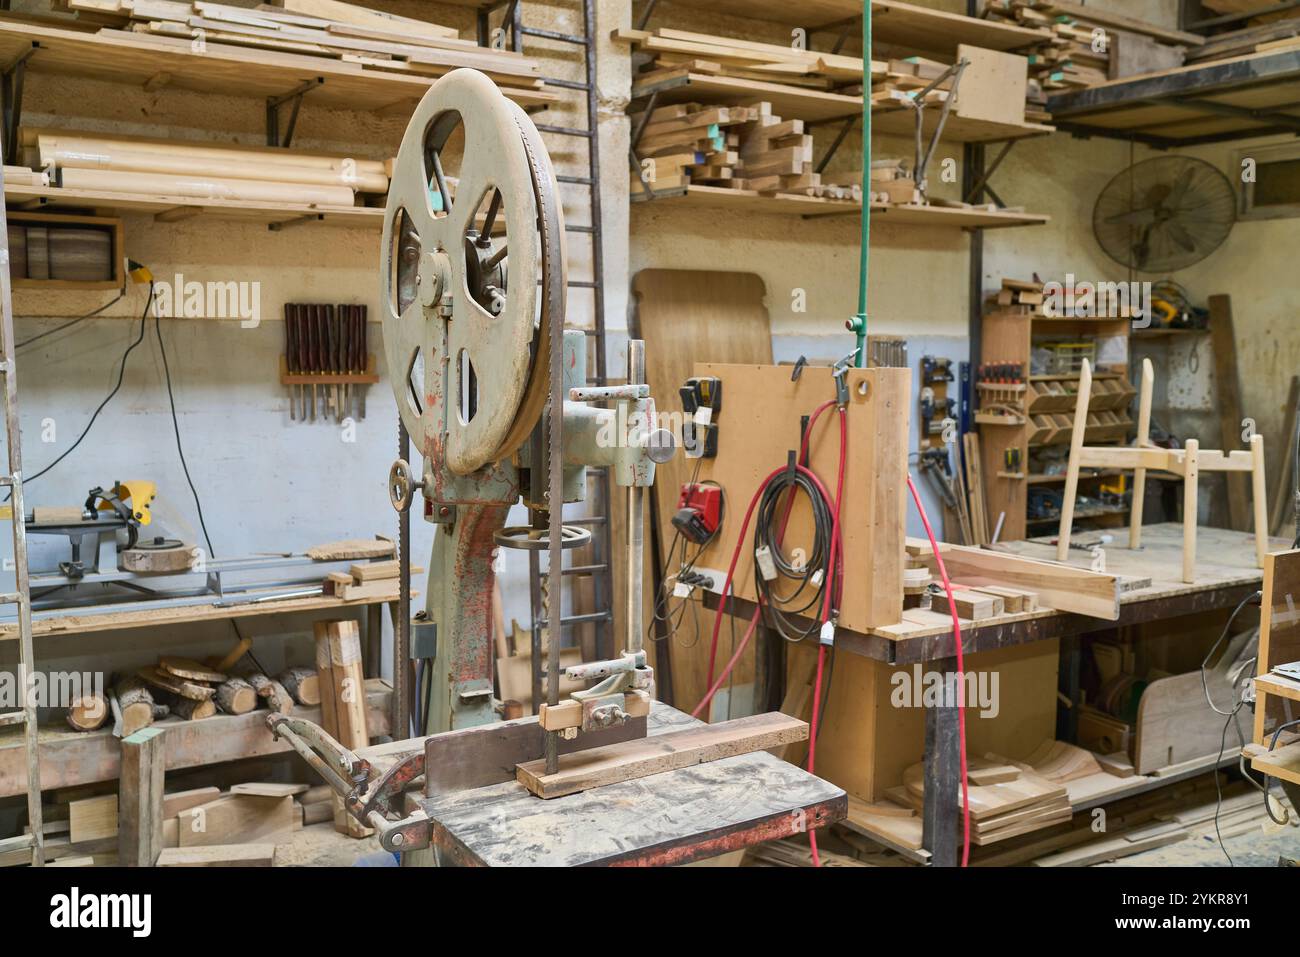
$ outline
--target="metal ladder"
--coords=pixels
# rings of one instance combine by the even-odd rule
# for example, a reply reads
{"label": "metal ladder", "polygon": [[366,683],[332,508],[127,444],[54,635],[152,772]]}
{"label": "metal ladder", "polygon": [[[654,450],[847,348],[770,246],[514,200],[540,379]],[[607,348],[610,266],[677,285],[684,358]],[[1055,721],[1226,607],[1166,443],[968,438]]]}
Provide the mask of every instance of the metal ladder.
{"label": "metal ladder", "polygon": [[[36,706],[28,691],[28,674],[33,662],[33,647],[29,577],[25,534],[19,417],[18,413],[7,221],[4,205],[0,203],[0,321],[0,376],[3,380],[4,421],[8,461],[7,474],[0,475],[0,486],[7,486],[11,493],[8,516],[12,526],[15,591],[0,594],[0,604],[17,604],[18,642],[18,688],[23,700],[21,710],[0,714],[0,728],[22,725],[27,766],[29,834],[0,840],[0,854],[25,849],[31,849],[33,866],[44,866],[44,850],[36,716]],[[3,170],[0,162],[0,195],[3,191]]]}
{"label": "metal ladder", "polygon": [[[588,150],[588,176],[556,175],[559,184],[584,187],[589,191],[591,220],[589,224],[565,223],[566,233],[588,236],[591,246],[592,280],[568,280],[568,287],[593,290],[593,327],[584,331],[590,340],[594,340],[595,384],[608,385],[605,329],[597,104],[594,0],[576,0],[582,21],[582,33],[572,34],[531,27],[522,22],[521,0],[506,0],[481,9],[478,14],[478,38],[481,45],[491,45],[490,13],[504,7],[502,26],[515,52],[523,52],[524,37],[541,38],[578,47],[583,51],[584,78],[578,81],[557,77],[543,76],[546,86],[576,91],[585,94],[586,127],[569,127],[539,123],[536,128],[546,136],[586,139]],[[611,483],[608,468],[591,468],[588,502],[590,514],[566,520],[566,524],[588,526],[592,533],[592,562],[563,569],[566,580],[586,575],[593,578],[595,611],[564,616],[560,623],[566,628],[589,623],[594,625],[596,646],[602,659],[615,656],[613,629],[613,592],[610,532]],[[542,572],[536,552],[529,552],[530,603],[534,631],[542,626],[541,597]]]}

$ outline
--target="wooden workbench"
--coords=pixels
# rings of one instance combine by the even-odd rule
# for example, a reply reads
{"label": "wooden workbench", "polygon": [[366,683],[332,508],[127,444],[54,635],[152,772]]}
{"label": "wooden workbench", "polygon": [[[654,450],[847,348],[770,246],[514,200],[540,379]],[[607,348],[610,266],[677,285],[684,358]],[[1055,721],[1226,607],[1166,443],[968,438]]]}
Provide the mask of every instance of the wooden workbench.
{"label": "wooden workbench", "polygon": [[[1080,689],[1081,635],[1128,625],[1230,609],[1262,586],[1262,570],[1257,567],[1253,534],[1206,527],[1198,528],[1198,559],[1194,583],[1181,581],[1182,525],[1173,523],[1144,526],[1142,550],[1128,550],[1126,528],[1112,530],[1116,540],[1105,546],[1105,571],[1120,578],[1120,617],[1114,621],[1044,609],[961,623],[963,653],[969,655],[1062,638],[1063,693],[1077,705],[1082,699]],[[939,865],[956,864],[960,842],[958,804],[959,756],[956,707],[925,708],[925,768],[927,801],[922,816],[923,832],[921,853],[908,856]],[[950,618],[927,611],[923,613],[906,612],[903,622],[858,633],[841,627],[836,631],[835,649],[889,665],[928,664],[929,671],[956,672],[955,647]],[[1076,811],[1214,768],[1216,761],[1212,758],[1166,769],[1157,775],[1115,780],[1105,792],[1070,793]],[[1055,561],[1054,536],[997,545],[1000,550],[1031,559]],[[1068,563],[1089,570],[1093,560],[1090,551],[1075,548]],[[737,598],[738,613],[746,617],[753,613],[753,603]],[[1069,737],[1078,707],[1069,708],[1065,731]],[[886,834],[872,833],[872,837],[901,850]],[[1101,533],[1093,532],[1077,540],[1087,546]],[[1290,543],[1279,539],[1271,543],[1273,549],[1286,548]],[[716,608],[716,596],[709,595],[705,602]]]}
{"label": "wooden workbench", "polygon": [[[434,844],[445,862],[476,866],[647,866],[685,864],[827,825],[845,818],[848,798],[843,790],[765,752],[754,752],[549,800],[536,797],[515,781],[513,767],[501,767],[498,783],[415,799],[433,822]],[[702,723],[675,709],[655,701],[646,725],[650,736]],[[488,725],[457,734],[493,735],[500,725]]]}

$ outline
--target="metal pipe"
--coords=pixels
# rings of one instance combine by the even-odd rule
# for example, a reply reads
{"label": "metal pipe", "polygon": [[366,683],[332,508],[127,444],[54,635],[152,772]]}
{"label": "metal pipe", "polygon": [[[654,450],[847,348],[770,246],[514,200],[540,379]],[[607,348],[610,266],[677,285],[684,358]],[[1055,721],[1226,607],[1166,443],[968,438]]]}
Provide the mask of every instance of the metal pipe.
{"label": "metal pipe", "polygon": [[[632,654],[641,651],[643,643],[642,619],[643,615],[644,487],[634,483],[628,487],[628,539],[627,550],[628,572],[627,624],[628,632],[626,651]],[[632,339],[628,345],[628,385],[640,385],[646,382],[645,345],[643,340]]]}

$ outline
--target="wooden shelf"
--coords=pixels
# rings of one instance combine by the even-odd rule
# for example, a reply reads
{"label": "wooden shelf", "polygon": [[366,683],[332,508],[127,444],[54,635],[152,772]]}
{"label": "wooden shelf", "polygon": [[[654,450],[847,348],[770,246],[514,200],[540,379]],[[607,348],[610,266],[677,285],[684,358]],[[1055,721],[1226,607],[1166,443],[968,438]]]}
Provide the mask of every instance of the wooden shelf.
{"label": "wooden shelf", "polygon": [[346,207],[308,206],[287,203],[271,204],[245,201],[150,195],[7,184],[4,193],[6,203],[13,210],[45,210],[56,209],[105,211],[117,215],[132,213],[152,213],[158,222],[172,222],[199,216],[244,220],[282,226],[308,222],[321,222],[331,225],[382,229],[384,212],[382,207]]}
{"label": "wooden shelf", "polygon": [[[1006,51],[1021,49],[1040,43],[1051,36],[1049,32],[991,20],[984,20],[889,0],[872,0],[873,40],[878,43],[934,52],[952,52],[961,44]],[[862,12],[861,0],[672,0],[673,7],[812,28],[859,18]]]}
{"label": "wooden shelf", "polygon": [[[863,207],[858,203],[791,195],[766,196],[753,191],[718,187],[692,185],[678,189],[655,192],[652,199],[642,194],[633,194],[632,202],[644,208],[718,208],[759,213],[814,217],[837,216],[857,216]],[[1049,216],[930,206],[895,205],[881,206],[872,204],[873,222],[888,225],[953,227],[960,228],[999,228],[1045,224]]]}
{"label": "wooden shelf", "polygon": [[[320,595],[221,605],[217,597],[206,603],[160,607],[133,608],[131,602],[84,607],[67,614],[49,615],[39,610],[33,612],[32,632],[34,636],[82,635],[86,633],[158,626],[172,626],[199,621],[228,620],[236,618],[322,611],[344,613],[367,606],[397,601],[398,590],[395,579],[392,593],[347,601],[332,596]],[[0,644],[18,637],[17,621],[0,622]],[[282,587],[250,593],[248,597],[270,595],[287,590]]]}
{"label": "wooden shelf", "polygon": [[[248,48],[208,42],[204,54],[190,52],[186,43],[175,47],[137,38],[128,32],[112,30],[96,33],[0,19],[0,61],[10,63],[27,54],[26,68],[31,72],[107,79],[142,87],[174,86],[195,91],[266,98],[290,93],[307,82],[322,81],[303,98],[306,103],[360,111],[399,114],[409,113],[437,77],[384,73],[339,59]],[[505,94],[525,107],[542,107],[558,98],[549,90],[504,89]]]}
{"label": "wooden shelf", "polygon": [[1264,675],[1258,675],[1255,679],[1257,690],[1276,695],[1295,701],[1300,702],[1300,682],[1293,681],[1276,674],[1269,673]]}
{"label": "wooden shelf", "polygon": [[734,104],[759,100],[770,102],[774,113],[786,118],[817,122],[844,118],[861,114],[863,105],[862,97],[794,87],[789,85],[694,73],[652,83],[633,84],[632,99],[645,97],[657,92],[656,106],[678,103]]}
{"label": "wooden shelf", "polygon": [[[943,141],[970,143],[988,143],[1021,139],[1055,133],[1055,126],[1033,123],[1010,124],[958,116],[954,110],[944,124]],[[886,108],[872,109],[872,131],[903,136],[913,136],[915,132],[915,113],[908,107]],[[941,112],[940,107],[927,107],[924,113],[923,129],[927,135],[932,134]]]}
{"label": "wooden shelf", "polygon": [[1060,128],[1074,132],[1133,140],[1164,148],[1295,132],[1300,115],[1297,111],[1295,89],[1300,76],[1300,47],[1290,49],[1254,54],[1111,81],[1090,88],[1051,95],[1046,106]]}
{"label": "wooden shelf", "polygon": [[1253,770],[1300,786],[1300,742],[1295,742],[1279,748],[1252,756],[1251,762]]}
{"label": "wooden shelf", "polygon": [[[685,76],[633,85],[632,95],[635,100],[657,92],[656,106],[678,103],[698,103],[732,105],[758,100],[770,102],[775,113],[786,119],[800,119],[810,122],[823,122],[861,115],[863,102],[860,96],[814,90],[784,84],[692,73]],[[945,123],[943,139],[954,142],[994,142],[1046,135],[1055,131],[1054,127],[1041,124],[1011,124],[959,117],[953,112]],[[908,107],[875,107],[872,112],[873,132],[911,137],[915,131],[915,115]],[[933,133],[940,111],[936,108],[926,108],[923,127],[927,134]]]}
{"label": "wooden shelf", "polygon": [[[274,740],[265,722],[268,711],[260,709],[239,716],[220,714],[196,721],[170,717],[157,722],[152,726],[165,729],[167,772],[288,751],[291,747],[284,739]],[[42,789],[47,791],[114,780],[119,777],[121,746],[108,726],[92,732],[76,732],[64,725],[60,716],[58,724],[39,728],[38,737]],[[0,730],[0,798],[26,793],[26,761],[21,728]],[[366,679],[367,730],[372,739],[390,734],[391,687],[380,679]],[[317,723],[321,721],[319,708],[295,707],[294,716]]]}

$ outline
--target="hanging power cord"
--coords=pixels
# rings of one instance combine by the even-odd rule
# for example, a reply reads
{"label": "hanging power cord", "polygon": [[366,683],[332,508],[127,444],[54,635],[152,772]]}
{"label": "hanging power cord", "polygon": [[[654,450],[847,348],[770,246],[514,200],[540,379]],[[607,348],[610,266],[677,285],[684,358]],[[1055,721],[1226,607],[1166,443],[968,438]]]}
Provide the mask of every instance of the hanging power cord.
{"label": "hanging power cord", "polygon": [[42,339],[72,327],[82,322],[99,315],[125,297],[126,292],[123,288],[116,297],[87,314],[77,317],[54,328],[47,330],[15,344],[15,351],[30,345]]}
{"label": "hanging power cord", "polygon": [[[23,479],[24,488],[53,469],[76,449],[82,442],[90,431],[102,411],[121,389],[124,379],[125,370],[129,356],[144,339],[150,307],[153,301],[153,284],[151,280],[149,290],[149,294],[140,318],[140,328],[138,333],[123,352],[120,360],[116,382],[108,394],[97,406],[83,430],[73,443],[50,463],[35,473]],[[35,341],[29,338],[28,342]]]}

